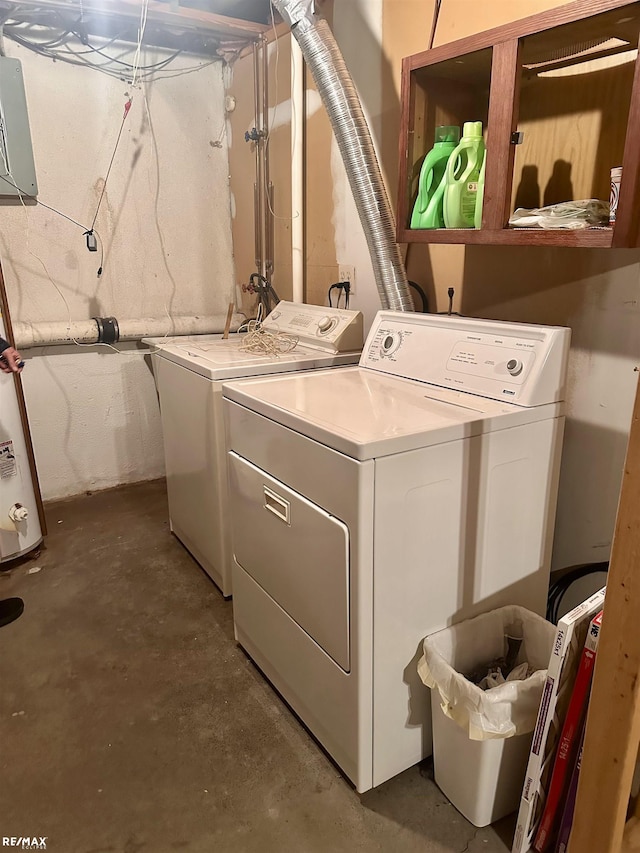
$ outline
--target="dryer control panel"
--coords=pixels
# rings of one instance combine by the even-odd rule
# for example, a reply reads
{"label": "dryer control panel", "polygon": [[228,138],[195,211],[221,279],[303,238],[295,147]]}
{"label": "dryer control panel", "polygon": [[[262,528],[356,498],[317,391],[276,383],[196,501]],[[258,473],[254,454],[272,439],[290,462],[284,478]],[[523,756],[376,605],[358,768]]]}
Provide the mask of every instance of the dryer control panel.
{"label": "dryer control panel", "polygon": [[361,351],[363,343],[363,318],[361,312],[352,310],[281,301],[266,318],[262,324],[264,329],[274,332],[281,332],[298,337],[301,345],[329,352]]}
{"label": "dryer control panel", "polygon": [[360,366],[393,375],[526,406],[535,406],[563,399],[570,337],[570,330],[562,327],[550,327],[438,315],[412,314],[402,312],[382,311],[377,314],[362,352]]}

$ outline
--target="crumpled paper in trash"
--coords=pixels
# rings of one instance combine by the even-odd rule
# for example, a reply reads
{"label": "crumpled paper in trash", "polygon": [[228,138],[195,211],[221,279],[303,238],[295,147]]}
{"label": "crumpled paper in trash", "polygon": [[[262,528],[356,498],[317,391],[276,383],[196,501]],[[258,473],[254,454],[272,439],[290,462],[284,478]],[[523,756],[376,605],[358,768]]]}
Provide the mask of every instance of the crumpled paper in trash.
{"label": "crumpled paper in trash", "polygon": [[505,653],[498,658],[487,663],[483,663],[466,676],[469,680],[483,690],[488,690],[510,681],[523,680],[532,675],[535,670],[529,665],[526,659],[516,666],[516,662],[523,653],[526,657],[526,648],[523,635],[522,621],[518,619],[514,624],[507,626],[504,635],[504,641]]}

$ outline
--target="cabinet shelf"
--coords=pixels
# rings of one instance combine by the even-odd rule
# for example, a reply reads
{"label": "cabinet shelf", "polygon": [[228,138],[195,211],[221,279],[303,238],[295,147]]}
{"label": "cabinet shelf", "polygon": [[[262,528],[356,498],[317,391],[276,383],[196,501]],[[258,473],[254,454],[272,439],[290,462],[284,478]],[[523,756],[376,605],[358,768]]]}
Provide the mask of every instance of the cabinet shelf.
{"label": "cabinet shelf", "polygon": [[[640,246],[640,64],[637,59],[640,36],[640,0],[580,0],[467,38],[407,57],[403,60],[397,234],[398,242],[623,248]],[[480,120],[486,129],[487,160],[481,229],[410,230],[409,226],[423,158],[432,145],[436,126]],[[532,208],[563,201],[587,198],[609,199],[610,168],[622,166],[622,177],[615,225],[574,231],[508,228],[508,220],[515,207]],[[522,131],[523,145],[514,145],[514,131]]]}
{"label": "cabinet shelf", "polygon": [[398,232],[398,243],[434,243],[543,246],[552,247],[587,247],[608,248],[612,247],[613,228],[604,227],[570,230],[513,228],[495,229],[406,229]]}

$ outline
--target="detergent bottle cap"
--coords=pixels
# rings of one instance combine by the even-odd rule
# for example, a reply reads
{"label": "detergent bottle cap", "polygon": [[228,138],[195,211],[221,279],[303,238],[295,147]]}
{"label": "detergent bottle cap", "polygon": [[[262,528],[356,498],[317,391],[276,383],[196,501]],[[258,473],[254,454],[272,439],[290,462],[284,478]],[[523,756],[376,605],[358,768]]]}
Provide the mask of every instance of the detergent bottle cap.
{"label": "detergent bottle cap", "polygon": [[482,121],[475,121],[473,122],[465,122],[463,126],[463,137],[470,138],[482,138]]}
{"label": "detergent bottle cap", "polygon": [[435,143],[452,143],[457,145],[460,139],[460,128],[457,126],[438,126],[435,130]]}

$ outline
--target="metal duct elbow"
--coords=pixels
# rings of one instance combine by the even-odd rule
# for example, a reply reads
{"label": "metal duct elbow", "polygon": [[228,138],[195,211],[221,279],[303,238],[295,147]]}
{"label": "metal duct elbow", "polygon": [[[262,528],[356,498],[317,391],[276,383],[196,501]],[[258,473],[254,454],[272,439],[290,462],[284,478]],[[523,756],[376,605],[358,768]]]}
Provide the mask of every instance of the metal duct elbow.
{"label": "metal duct elbow", "polygon": [[326,21],[313,15],[313,0],[272,0],[273,5],[291,28],[311,72],[332,125],[366,237],[382,307],[396,310],[413,311],[414,307],[406,274],[398,246],[395,240],[395,222],[369,130],[356,89],[334,37]]}

